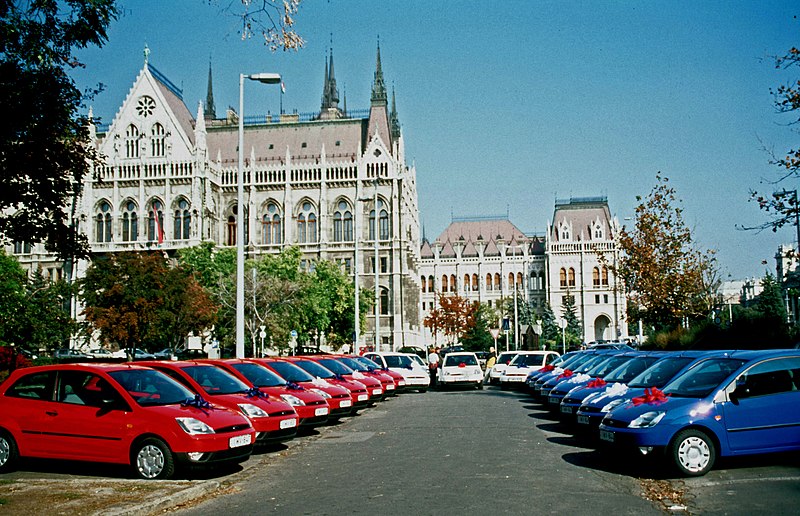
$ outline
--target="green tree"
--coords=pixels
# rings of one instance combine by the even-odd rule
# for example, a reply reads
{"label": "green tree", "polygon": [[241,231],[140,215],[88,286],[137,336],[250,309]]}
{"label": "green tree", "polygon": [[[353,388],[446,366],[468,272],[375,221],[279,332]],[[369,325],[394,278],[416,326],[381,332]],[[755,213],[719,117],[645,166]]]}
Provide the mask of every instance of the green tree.
{"label": "green tree", "polygon": [[542,334],[540,337],[540,344],[544,346],[547,349],[561,349],[561,330],[558,324],[554,313],[549,303],[544,303],[541,314],[542,326]]}
{"label": "green tree", "polygon": [[476,303],[477,305],[474,314],[474,324],[466,330],[461,340],[461,344],[469,351],[488,351],[494,344],[494,340],[488,329],[497,321],[497,315],[495,311],[487,305],[482,303]]}
{"label": "green tree", "polygon": [[637,196],[638,205],[635,210],[634,225],[632,229],[622,228],[618,240],[622,255],[618,265],[606,263],[624,282],[630,301],[640,308],[638,313],[645,322],[658,328],[678,328],[686,318],[691,321],[704,320],[715,302],[715,295],[719,282],[714,252],[697,250],[692,235],[683,218],[683,211],[674,189],[669,186],[667,178],[657,174],[655,187],[644,199]]}
{"label": "green tree", "polygon": [[71,316],[69,306],[73,289],[65,280],[51,281],[42,275],[41,271],[37,271],[28,282],[26,290],[26,310],[18,315],[24,320],[25,328],[23,335],[27,347],[32,350],[46,350],[51,351],[68,345],[71,338],[78,328],[77,324]]}
{"label": "green tree", "polygon": [[15,257],[7,255],[4,250],[0,247],[0,345],[23,345],[24,339],[20,339],[23,317],[26,305],[26,295],[27,277],[25,272]]}
{"label": "green tree", "polygon": [[580,345],[583,340],[583,328],[582,323],[578,315],[574,297],[569,291],[563,296],[561,310],[562,314],[562,318],[566,320],[567,324],[565,331],[565,338],[567,346],[573,346]]}
{"label": "green tree", "polygon": [[762,291],[756,298],[756,304],[755,308],[770,325],[782,326],[787,324],[787,313],[783,297],[783,292],[780,285],[772,274],[768,273],[761,281]]}

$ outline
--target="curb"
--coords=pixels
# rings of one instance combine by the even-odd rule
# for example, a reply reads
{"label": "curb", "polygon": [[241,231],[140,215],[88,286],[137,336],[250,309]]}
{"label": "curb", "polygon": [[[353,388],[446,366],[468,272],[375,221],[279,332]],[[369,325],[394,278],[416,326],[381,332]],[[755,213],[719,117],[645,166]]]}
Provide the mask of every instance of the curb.
{"label": "curb", "polygon": [[167,496],[159,497],[149,501],[145,501],[134,506],[106,509],[96,513],[111,516],[139,516],[148,515],[167,510],[209,494],[218,489],[221,483],[215,480],[206,480],[175,492]]}

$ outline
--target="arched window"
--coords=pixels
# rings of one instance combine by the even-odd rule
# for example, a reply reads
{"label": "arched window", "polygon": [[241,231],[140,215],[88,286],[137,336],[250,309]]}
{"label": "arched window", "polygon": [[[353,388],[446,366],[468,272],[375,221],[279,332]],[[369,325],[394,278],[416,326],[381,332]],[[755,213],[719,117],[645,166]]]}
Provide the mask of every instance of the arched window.
{"label": "arched window", "polygon": [[165,157],[165,131],[163,126],[159,123],[155,123],[152,128],[151,137],[151,155],[155,157]]}
{"label": "arched window", "polygon": [[566,270],[565,268],[561,268],[559,272],[559,276],[560,286],[563,287],[567,287],[567,275]]}
{"label": "arched window", "polygon": [[608,271],[607,267],[604,266],[601,271],[601,284],[605,286],[609,286],[609,278]]}
{"label": "arched window", "polygon": [[313,205],[308,200],[302,203],[301,211],[297,218],[297,243],[312,243],[317,241],[317,220]]}
{"label": "arched window", "polygon": [[174,213],[174,222],[173,235],[176,240],[186,240],[190,238],[191,215],[188,202],[184,199],[180,199]]}
{"label": "arched window", "polygon": [[592,273],[592,281],[593,287],[599,287],[600,285],[600,271],[598,267],[594,267]]}
{"label": "arched window", "polygon": [[426,293],[427,291],[427,284],[426,279],[423,275],[421,278],[421,291],[422,293]]}
{"label": "arched window", "polygon": [[139,129],[134,125],[132,124],[127,127],[126,133],[126,158],[139,158]]}
{"label": "arched window", "polygon": [[443,275],[442,278],[441,288],[442,292],[446,292],[448,289],[448,277],[447,275]]}
{"label": "arched window", "polygon": [[540,278],[539,284],[539,288],[543,290],[546,288],[545,277],[544,273],[545,272],[541,271],[539,273],[539,280]]}
{"label": "arched window", "polygon": [[490,291],[492,290],[492,275],[487,273],[485,279],[485,290]]}
{"label": "arched window", "polygon": [[531,272],[529,279],[529,290],[534,290],[539,288],[538,285],[538,281],[535,272]]}
{"label": "arched window", "polygon": [[138,217],[136,209],[136,205],[133,201],[129,200],[124,207],[122,223],[122,241],[131,242],[138,240]]}
{"label": "arched window", "polygon": [[95,238],[97,242],[112,242],[112,224],[111,207],[109,203],[104,201],[98,206],[98,210],[96,217]]}
{"label": "arched window", "polygon": [[501,277],[499,273],[495,273],[494,276],[494,290],[501,290]]}
{"label": "arched window", "polygon": [[523,287],[523,273],[519,272],[516,277],[516,283],[517,289],[521,290]]}
{"label": "arched window", "polygon": [[380,288],[380,311],[379,309],[381,315],[389,315],[389,292],[387,288]]}
{"label": "arched window", "polygon": [[470,288],[470,276],[467,274],[464,275],[464,279],[463,288],[464,292],[468,292]]}
{"label": "arched window", "polygon": [[456,291],[457,293],[457,284],[456,277],[454,274],[450,276],[450,291],[455,293]]}
{"label": "arched window", "polygon": [[227,227],[226,244],[229,246],[236,246],[237,223],[235,213],[236,210],[234,206],[234,214],[229,215],[227,223]]}
{"label": "arched window", "polygon": [[[385,240],[389,239],[389,219],[388,212],[386,208],[386,205],[383,200],[379,199],[378,203],[380,231],[379,236],[380,240]],[[375,240],[375,209],[371,209],[369,216],[369,240]]]}
{"label": "arched window", "polygon": [[510,289],[514,288],[514,274],[509,272],[508,277],[507,287],[510,291]]}
{"label": "arched window", "polygon": [[435,292],[434,278],[432,275],[428,277],[428,292],[432,293]]}
{"label": "arched window", "polygon": [[478,291],[479,289],[479,279],[477,274],[473,274],[472,277],[472,291]]}
{"label": "arched window", "polygon": [[569,268],[568,273],[568,286],[573,287],[575,286],[575,271],[573,268]]}
{"label": "arched window", "polygon": [[349,241],[353,241],[352,220],[352,213],[347,202],[342,200],[337,203],[337,208],[334,214],[333,221],[334,232],[333,239],[336,242]]}
{"label": "arched window", "polygon": [[162,212],[163,207],[160,201],[154,200],[151,204],[148,214],[148,241],[155,241],[162,242],[164,238],[164,232],[163,225],[164,221],[163,210]]}
{"label": "arched window", "polygon": [[265,212],[262,216],[262,223],[261,240],[263,245],[276,244],[280,244],[282,240],[281,221],[280,211],[275,203],[269,203]]}

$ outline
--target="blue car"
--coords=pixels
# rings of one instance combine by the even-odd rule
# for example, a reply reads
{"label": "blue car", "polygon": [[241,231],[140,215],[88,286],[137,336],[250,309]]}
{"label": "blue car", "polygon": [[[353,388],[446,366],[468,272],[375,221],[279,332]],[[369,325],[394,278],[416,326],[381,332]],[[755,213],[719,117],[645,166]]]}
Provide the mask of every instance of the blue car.
{"label": "blue car", "polygon": [[600,438],[616,447],[634,449],[644,454],[662,450],[682,475],[702,476],[713,467],[716,457],[800,450],[800,350],[771,350],[767,351],[736,351],[707,358],[674,379],[661,390],[653,389],[608,413],[600,425]]}
{"label": "blue car", "polygon": [[590,360],[594,359],[598,354],[595,352],[581,351],[570,357],[553,369],[540,375],[532,382],[531,389],[531,395],[535,398],[542,397],[541,390],[544,383],[552,379],[561,375],[566,371],[570,371],[570,375],[574,370]]}
{"label": "blue car", "polygon": [[525,381],[525,389],[532,394],[535,381],[541,376],[550,372],[551,372],[557,368],[563,368],[568,363],[575,359],[582,352],[578,351],[570,351],[558,357],[551,363],[547,365],[529,373]]}
{"label": "blue car", "polygon": [[[550,392],[557,384],[576,375],[581,375],[585,376],[591,370],[602,363],[608,360],[614,355],[620,352],[616,350],[605,350],[596,352],[586,352],[589,358],[579,363],[574,363],[567,369],[557,375],[552,375],[541,384],[539,391],[539,395],[546,406]],[[541,381],[542,377],[537,382]]]}
{"label": "blue car", "polygon": [[612,383],[585,396],[576,412],[577,431],[588,434],[595,433],[603,417],[612,409],[623,404],[633,397],[643,396],[645,388],[655,387],[661,389],[674,378],[706,356],[722,353],[713,351],[688,351],[669,353],[626,383]]}

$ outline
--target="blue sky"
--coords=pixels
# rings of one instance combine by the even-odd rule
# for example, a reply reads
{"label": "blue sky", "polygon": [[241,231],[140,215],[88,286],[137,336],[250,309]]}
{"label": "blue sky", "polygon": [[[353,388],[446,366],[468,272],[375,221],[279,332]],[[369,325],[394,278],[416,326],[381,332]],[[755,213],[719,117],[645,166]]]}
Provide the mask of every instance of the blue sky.
{"label": "blue sky", "polygon": [[[151,48],[150,62],[182,88],[191,112],[205,99],[209,59],[213,68],[214,97],[219,116],[227,106],[238,106],[238,73],[281,72],[287,89],[284,111],[312,112],[319,109],[327,48],[333,46],[336,80],[350,110],[368,107],[379,37],[385,81],[395,89],[408,160],[417,166],[420,214],[428,239],[437,237],[455,216],[505,215],[525,232],[544,233],[556,198],[604,195],[621,223],[633,213],[637,195],[644,196],[653,188],[657,171],[671,180],[700,247],[717,250],[723,278],[760,276],[773,267],[777,245],[794,242],[794,227],[758,233],[735,229],[767,220],[749,198],[749,190],[795,189],[797,182],[761,183],[778,177],[763,146],[781,153],[800,142],[787,117],[775,114],[769,88],[800,77],[775,69],[768,57],[800,44],[800,8],[796,2],[487,1],[307,1],[301,6],[296,27],[308,44],[298,52],[269,52],[257,38],[241,41],[238,20],[220,11],[230,1],[176,0],[122,0],[123,16],[111,26],[109,43],[102,49],[87,49],[78,55],[87,66],[73,75],[81,88],[103,83],[107,87],[92,103],[95,114],[110,123],[142,65],[144,44]],[[279,111],[278,87],[250,84],[245,87],[245,114]]]}

